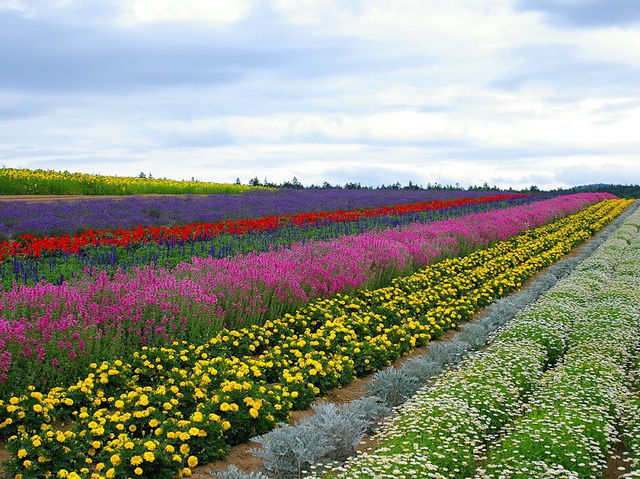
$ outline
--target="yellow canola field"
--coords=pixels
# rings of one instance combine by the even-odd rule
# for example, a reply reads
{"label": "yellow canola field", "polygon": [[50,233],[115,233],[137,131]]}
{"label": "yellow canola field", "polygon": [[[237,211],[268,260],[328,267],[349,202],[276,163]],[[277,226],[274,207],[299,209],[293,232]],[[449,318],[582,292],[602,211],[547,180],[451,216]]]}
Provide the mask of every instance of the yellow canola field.
{"label": "yellow canola field", "polygon": [[197,194],[240,193],[257,188],[246,185],[192,181],[181,181],[166,179],[131,177],[109,176],[81,173],[62,172],[47,170],[38,170],[7,168],[0,168],[0,192],[4,195],[126,195],[149,194]]}

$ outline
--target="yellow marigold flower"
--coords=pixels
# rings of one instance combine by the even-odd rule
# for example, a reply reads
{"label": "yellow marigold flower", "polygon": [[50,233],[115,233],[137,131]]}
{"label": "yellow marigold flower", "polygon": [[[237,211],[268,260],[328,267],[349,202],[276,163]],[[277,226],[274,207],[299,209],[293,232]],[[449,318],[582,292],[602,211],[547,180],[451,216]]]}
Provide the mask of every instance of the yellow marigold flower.
{"label": "yellow marigold flower", "polygon": [[142,468],[138,467],[137,467],[134,469],[134,473],[137,475],[142,475],[143,473],[143,472]]}
{"label": "yellow marigold flower", "polygon": [[133,455],[130,460],[130,464],[136,466],[143,463],[143,459],[142,457],[138,455]]}
{"label": "yellow marigold flower", "polygon": [[108,479],[112,479],[115,475],[115,470],[114,468],[110,468],[106,471],[105,476]]}
{"label": "yellow marigold flower", "polygon": [[187,461],[187,463],[191,469],[197,466],[198,462],[198,460],[196,456],[190,456]]}
{"label": "yellow marigold flower", "polygon": [[253,408],[252,407],[249,411],[250,416],[254,418],[257,418],[259,415],[259,411],[257,409]]}
{"label": "yellow marigold flower", "polygon": [[183,468],[182,471],[183,475],[187,477],[191,476],[192,472],[190,468]]}
{"label": "yellow marigold flower", "polygon": [[111,456],[110,461],[114,466],[118,466],[121,462],[120,456],[117,454],[115,454]]}
{"label": "yellow marigold flower", "polygon": [[34,404],[33,406],[33,410],[37,413],[38,413],[42,412],[43,408],[42,405],[38,404]]}
{"label": "yellow marigold flower", "polygon": [[187,454],[190,450],[190,448],[188,444],[182,444],[180,447],[180,452],[183,454]]}
{"label": "yellow marigold flower", "polygon": [[147,452],[143,453],[143,458],[148,462],[153,462],[155,459],[155,455],[152,453],[154,452],[146,451]]}
{"label": "yellow marigold flower", "polygon": [[18,458],[20,458],[20,459],[26,456],[27,455],[27,451],[24,449],[20,449],[17,454]]}

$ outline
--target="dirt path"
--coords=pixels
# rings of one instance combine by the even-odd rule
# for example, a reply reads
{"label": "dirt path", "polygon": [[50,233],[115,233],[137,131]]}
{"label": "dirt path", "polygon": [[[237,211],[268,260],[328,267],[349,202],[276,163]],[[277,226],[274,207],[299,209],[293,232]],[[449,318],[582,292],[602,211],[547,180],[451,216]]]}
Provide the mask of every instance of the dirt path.
{"label": "dirt path", "polygon": [[629,462],[626,450],[622,443],[618,443],[612,455],[607,464],[604,477],[606,479],[617,479],[621,476],[629,471]]}

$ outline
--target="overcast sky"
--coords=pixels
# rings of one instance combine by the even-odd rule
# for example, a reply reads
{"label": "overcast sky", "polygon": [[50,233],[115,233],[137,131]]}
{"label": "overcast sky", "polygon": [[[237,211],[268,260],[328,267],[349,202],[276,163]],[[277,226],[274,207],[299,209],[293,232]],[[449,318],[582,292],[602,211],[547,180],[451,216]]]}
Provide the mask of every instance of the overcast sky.
{"label": "overcast sky", "polygon": [[151,172],[155,177],[246,182],[255,176],[279,182],[296,176],[304,184],[359,182],[372,185],[393,183],[490,184],[519,187],[534,184],[545,187],[604,182],[640,184],[640,0],[5,0],[0,0],[0,163],[7,166],[126,175]]}

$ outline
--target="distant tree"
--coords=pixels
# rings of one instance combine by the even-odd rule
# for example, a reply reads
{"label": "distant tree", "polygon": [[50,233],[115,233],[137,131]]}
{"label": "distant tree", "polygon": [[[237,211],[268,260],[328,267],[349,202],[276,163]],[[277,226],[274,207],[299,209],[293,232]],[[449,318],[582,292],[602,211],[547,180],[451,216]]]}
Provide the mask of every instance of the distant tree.
{"label": "distant tree", "polygon": [[296,189],[304,189],[304,187],[294,175],[293,180],[289,181],[285,181],[280,185],[277,186],[283,188]]}
{"label": "distant tree", "polygon": [[140,172],[138,176],[138,178],[146,178],[146,176],[144,172]]}
{"label": "distant tree", "polygon": [[241,183],[239,176],[238,178],[236,178],[235,184],[238,185],[242,184]]}
{"label": "distant tree", "polygon": [[410,180],[407,186],[406,186],[402,189],[409,190],[418,190],[422,189],[420,186],[415,184]]}
{"label": "distant tree", "polygon": [[259,186],[261,185],[260,181],[257,176],[249,180],[249,185],[252,186]]}

